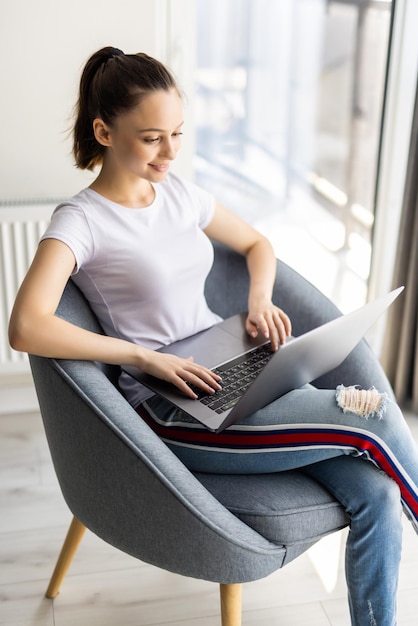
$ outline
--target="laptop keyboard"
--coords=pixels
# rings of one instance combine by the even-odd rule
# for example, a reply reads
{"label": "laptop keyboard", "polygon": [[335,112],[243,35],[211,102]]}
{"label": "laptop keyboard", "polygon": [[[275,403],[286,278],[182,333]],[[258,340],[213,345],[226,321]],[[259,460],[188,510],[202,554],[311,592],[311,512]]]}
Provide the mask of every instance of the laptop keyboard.
{"label": "laptop keyboard", "polygon": [[223,388],[213,394],[207,394],[200,389],[194,387],[193,389],[198,396],[197,400],[210,408],[219,414],[233,407],[246,391],[273,355],[270,343],[258,347],[253,350],[230,361],[212,370],[222,378],[221,384]]}

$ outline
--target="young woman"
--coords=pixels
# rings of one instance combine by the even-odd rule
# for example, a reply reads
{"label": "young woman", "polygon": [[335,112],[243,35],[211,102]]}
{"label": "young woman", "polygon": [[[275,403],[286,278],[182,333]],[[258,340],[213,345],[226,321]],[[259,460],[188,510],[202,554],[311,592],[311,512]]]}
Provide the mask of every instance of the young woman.
{"label": "young woman", "polygon": [[[74,155],[78,168],[101,169],[91,186],[57,207],[17,296],[10,322],[10,343],[15,349],[49,357],[83,359],[130,365],[171,382],[192,398],[191,383],[213,394],[223,383],[214,373],[192,360],[155,352],[156,348],[204,329],[219,321],[204,299],[204,282],[213,262],[212,238],[226,244],[246,257],[250,278],[246,327],[250,335],[264,334],[275,351],[292,331],[289,316],[271,302],[276,263],[272,248],[262,235],[216,202],[210,194],[168,172],[180,147],[183,122],[181,95],[171,74],[162,64],[144,54],[129,55],[108,46],[89,58],[82,75],[74,129]],[[134,378],[121,374],[120,386],[130,403],[190,469],[209,472],[252,473],[302,468],[332,492],[352,517],[347,545],[346,571],[352,624],[356,626],[393,626],[396,622],[396,596],[401,547],[401,507],[418,530],[418,451],[397,405],[376,390],[363,390],[353,387],[319,391],[310,385],[294,391],[261,410],[245,421],[218,434],[210,433],[199,424],[141,386]],[[105,337],[83,330],[54,315],[69,276],[81,287],[106,332]]]}

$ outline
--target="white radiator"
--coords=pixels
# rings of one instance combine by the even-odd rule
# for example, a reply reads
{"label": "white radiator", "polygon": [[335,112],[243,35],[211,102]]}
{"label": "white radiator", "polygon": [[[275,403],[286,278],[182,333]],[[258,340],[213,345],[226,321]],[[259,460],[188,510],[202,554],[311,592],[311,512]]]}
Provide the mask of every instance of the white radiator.
{"label": "white radiator", "polygon": [[40,238],[48,225],[51,214],[58,202],[50,202],[24,203],[9,203],[5,205],[0,205],[0,377],[4,379],[14,375],[29,372],[28,360],[26,355],[12,350],[9,345],[7,333],[8,321],[16,294],[34,255]]}

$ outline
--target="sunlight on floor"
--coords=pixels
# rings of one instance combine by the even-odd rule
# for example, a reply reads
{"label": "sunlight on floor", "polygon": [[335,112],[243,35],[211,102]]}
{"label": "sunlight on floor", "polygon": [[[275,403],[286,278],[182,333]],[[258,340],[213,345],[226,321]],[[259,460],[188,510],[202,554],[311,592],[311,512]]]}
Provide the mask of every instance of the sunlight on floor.
{"label": "sunlight on floor", "polygon": [[309,549],[307,554],[326,591],[330,593],[335,589],[338,580],[340,564],[342,557],[343,546],[345,543],[346,531],[334,533],[325,537]]}

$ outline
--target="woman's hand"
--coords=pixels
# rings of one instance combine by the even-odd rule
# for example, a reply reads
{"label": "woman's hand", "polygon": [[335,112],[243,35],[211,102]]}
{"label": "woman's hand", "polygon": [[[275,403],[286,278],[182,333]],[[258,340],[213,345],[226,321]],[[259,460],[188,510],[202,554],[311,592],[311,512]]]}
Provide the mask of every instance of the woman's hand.
{"label": "woman's hand", "polygon": [[246,257],[250,278],[248,313],[246,324],[247,333],[254,337],[259,333],[271,340],[272,349],[277,350],[280,344],[284,344],[291,331],[291,322],[286,313],[272,303],[271,299],[276,275],[277,263],[273,247],[266,237],[238,216],[218,203],[213,218],[204,231],[209,237],[222,243]]}
{"label": "woman's hand", "polygon": [[190,385],[198,387],[203,391],[210,394],[222,388],[218,382],[222,379],[206,367],[196,364],[192,357],[184,359],[171,354],[156,352],[148,349],[145,359],[141,361],[140,368],[144,372],[171,383],[186,395],[194,400],[198,397],[191,388]]}
{"label": "woman's hand", "polygon": [[287,338],[291,333],[291,323],[290,319],[284,311],[273,304],[269,299],[250,305],[249,311],[246,322],[246,328],[251,337],[256,337],[260,332],[265,338],[270,338],[272,348],[275,352],[280,344],[284,344]]}

